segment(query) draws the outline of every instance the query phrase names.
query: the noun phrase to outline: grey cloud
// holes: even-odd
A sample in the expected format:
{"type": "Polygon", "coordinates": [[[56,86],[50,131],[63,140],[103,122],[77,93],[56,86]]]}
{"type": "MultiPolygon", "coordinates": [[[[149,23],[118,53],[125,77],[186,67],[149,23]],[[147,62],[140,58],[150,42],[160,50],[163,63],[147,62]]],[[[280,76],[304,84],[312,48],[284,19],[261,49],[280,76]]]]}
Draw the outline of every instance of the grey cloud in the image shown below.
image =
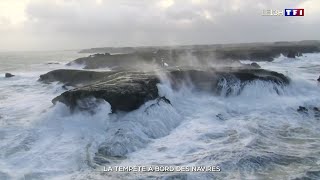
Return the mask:
{"type": "MultiPolygon", "coordinates": [[[[319,18],[314,18],[306,23],[302,20],[308,18],[306,17],[272,17],[261,17],[262,9],[283,9],[297,6],[300,2],[289,0],[277,1],[279,0],[226,0],[222,1],[214,0],[203,1],[203,3],[194,3],[190,0],[175,0],[174,4],[166,8],[159,7],[159,1],[153,0],[107,0],[101,4],[97,4],[92,0],[66,0],[59,3],[52,1],[31,1],[27,6],[26,11],[28,18],[22,31],[29,36],[33,48],[46,47],[46,49],[55,49],[82,48],[102,46],[126,46],[149,45],[184,44],[223,43],[260,41],[292,40],[309,39],[320,39],[320,35],[315,31],[320,25],[319,18]]],[[[315,2],[315,0],[306,0],[310,2],[315,2]]]]}

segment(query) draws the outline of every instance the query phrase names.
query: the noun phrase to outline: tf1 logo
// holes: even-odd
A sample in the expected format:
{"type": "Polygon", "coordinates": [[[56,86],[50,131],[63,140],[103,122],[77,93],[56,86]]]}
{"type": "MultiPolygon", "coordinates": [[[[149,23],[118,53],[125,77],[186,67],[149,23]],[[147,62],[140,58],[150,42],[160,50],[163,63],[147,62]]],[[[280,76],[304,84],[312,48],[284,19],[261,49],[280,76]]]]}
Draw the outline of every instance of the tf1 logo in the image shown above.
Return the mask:
{"type": "Polygon", "coordinates": [[[285,9],[285,16],[304,16],[304,9],[285,9]]]}
{"type": "Polygon", "coordinates": [[[288,9],[282,10],[270,9],[266,9],[268,10],[263,10],[262,12],[262,16],[304,16],[304,9],[288,9]]]}

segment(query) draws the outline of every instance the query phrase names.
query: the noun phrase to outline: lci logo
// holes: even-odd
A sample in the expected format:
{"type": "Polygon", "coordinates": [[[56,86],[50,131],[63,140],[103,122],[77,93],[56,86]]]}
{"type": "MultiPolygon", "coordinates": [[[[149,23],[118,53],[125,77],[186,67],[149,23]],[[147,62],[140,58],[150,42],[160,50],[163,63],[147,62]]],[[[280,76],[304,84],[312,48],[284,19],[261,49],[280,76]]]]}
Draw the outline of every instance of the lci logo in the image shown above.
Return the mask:
{"type": "Polygon", "coordinates": [[[304,16],[304,9],[290,9],[280,10],[270,9],[266,9],[268,10],[263,10],[262,12],[262,16],[304,16]]]}

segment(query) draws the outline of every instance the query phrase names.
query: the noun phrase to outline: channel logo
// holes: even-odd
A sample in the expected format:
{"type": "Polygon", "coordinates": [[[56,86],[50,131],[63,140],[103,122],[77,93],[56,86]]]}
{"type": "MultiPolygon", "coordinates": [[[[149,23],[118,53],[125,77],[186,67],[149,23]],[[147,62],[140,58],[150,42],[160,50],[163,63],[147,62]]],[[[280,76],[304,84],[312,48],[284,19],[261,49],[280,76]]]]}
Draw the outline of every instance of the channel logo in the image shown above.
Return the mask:
{"type": "Polygon", "coordinates": [[[287,9],[283,10],[273,9],[266,9],[262,11],[262,16],[304,16],[304,9],[287,9]]]}
{"type": "Polygon", "coordinates": [[[285,16],[304,16],[304,9],[285,9],[285,16]]]}

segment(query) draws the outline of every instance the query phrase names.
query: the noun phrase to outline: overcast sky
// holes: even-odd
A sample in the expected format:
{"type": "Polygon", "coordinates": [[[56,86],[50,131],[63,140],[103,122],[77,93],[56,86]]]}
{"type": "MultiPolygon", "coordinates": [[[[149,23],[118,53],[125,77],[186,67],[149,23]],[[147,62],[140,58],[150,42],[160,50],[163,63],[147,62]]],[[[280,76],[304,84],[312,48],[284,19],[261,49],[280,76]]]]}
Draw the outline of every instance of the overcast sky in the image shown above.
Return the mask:
{"type": "Polygon", "coordinates": [[[136,46],[159,45],[188,44],[207,44],[224,43],[293,40],[314,39],[320,39],[320,0],[0,0],[0,50],[57,50],[112,46],[136,46]],[[261,16],[263,9],[277,9],[282,10],[286,8],[305,8],[305,17],[269,17],[261,16]]]}

